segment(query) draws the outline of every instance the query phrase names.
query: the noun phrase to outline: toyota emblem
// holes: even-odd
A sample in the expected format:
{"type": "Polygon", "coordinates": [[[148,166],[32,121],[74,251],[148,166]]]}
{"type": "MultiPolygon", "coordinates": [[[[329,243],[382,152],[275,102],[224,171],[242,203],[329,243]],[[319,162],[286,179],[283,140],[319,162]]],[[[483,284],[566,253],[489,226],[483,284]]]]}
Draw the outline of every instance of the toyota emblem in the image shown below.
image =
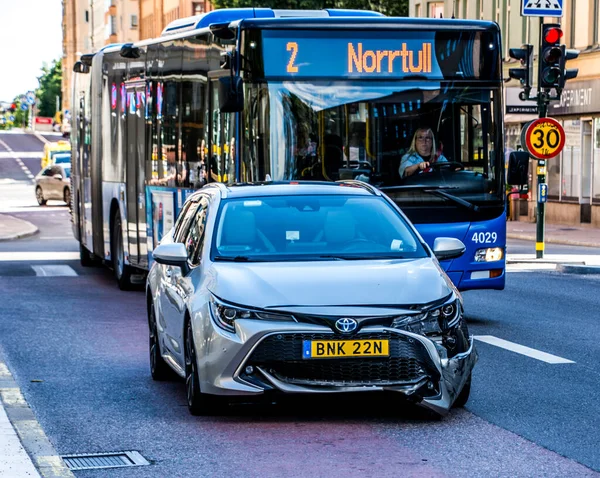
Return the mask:
{"type": "Polygon", "coordinates": [[[357,328],[358,324],[356,320],[351,318],[340,318],[342,319],[338,319],[335,323],[335,326],[340,332],[345,333],[353,332],[357,328]]]}

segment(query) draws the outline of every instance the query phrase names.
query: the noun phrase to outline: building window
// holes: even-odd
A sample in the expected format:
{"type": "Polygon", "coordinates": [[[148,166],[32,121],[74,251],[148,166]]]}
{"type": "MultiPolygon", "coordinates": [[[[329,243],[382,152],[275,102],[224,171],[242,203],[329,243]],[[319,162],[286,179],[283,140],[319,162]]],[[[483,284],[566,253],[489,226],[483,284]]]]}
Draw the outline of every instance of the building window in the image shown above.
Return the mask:
{"type": "Polygon", "coordinates": [[[589,31],[590,21],[588,15],[583,12],[587,12],[589,7],[588,0],[574,0],[574,13],[581,12],[580,17],[574,16],[575,25],[574,26],[574,48],[584,49],[590,45],[589,31]]]}
{"type": "Polygon", "coordinates": [[[422,6],[421,4],[417,4],[416,6],[415,4],[415,17],[417,17],[417,18],[422,16],[422,6]]]}
{"type": "Polygon", "coordinates": [[[431,2],[428,4],[429,16],[431,18],[443,18],[444,8],[444,3],[442,2],[431,2]]]}
{"type": "Polygon", "coordinates": [[[110,16],[105,28],[105,37],[108,39],[111,35],[116,35],[117,31],[116,26],[116,16],[110,16]]]}
{"type": "Polygon", "coordinates": [[[134,14],[130,15],[130,28],[133,29],[137,29],[138,27],[138,16],[137,14],[134,14]]]}
{"type": "Polygon", "coordinates": [[[205,7],[204,2],[193,2],[192,5],[192,9],[193,15],[200,15],[204,13],[205,11],[205,7]]]}

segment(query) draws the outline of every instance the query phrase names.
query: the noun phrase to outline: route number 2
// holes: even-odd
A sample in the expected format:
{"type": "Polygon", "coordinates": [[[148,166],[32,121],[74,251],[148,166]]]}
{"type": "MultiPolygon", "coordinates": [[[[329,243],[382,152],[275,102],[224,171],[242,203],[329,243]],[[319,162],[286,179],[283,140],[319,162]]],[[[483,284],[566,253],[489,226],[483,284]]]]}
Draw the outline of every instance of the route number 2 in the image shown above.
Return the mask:
{"type": "Polygon", "coordinates": [[[294,64],[298,51],[298,44],[295,42],[288,42],[286,46],[287,51],[291,53],[289,61],[287,65],[286,71],[289,73],[298,73],[298,67],[294,64]]]}
{"type": "Polygon", "coordinates": [[[480,232],[478,233],[474,233],[472,237],[472,242],[477,243],[486,244],[491,243],[495,243],[497,240],[497,233],[495,232],[480,232]]]}

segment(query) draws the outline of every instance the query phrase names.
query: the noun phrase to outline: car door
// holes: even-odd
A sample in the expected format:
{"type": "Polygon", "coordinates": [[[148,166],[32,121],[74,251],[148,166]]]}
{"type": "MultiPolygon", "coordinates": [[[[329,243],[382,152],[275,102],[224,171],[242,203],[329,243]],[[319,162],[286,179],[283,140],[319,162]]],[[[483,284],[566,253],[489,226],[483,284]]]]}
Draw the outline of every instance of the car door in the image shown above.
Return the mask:
{"type": "MultiPolygon", "coordinates": [[[[159,297],[160,317],[159,319],[166,335],[166,339],[164,344],[173,358],[178,361],[178,357],[182,356],[183,350],[181,350],[182,345],[179,341],[179,334],[174,324],[178,315],[178,310],[181,310],[183,298],[178,294],[176,286],[176,278],[181,275],[181,271],[179,267],[167,265],[160,265],[160,290],[159,297]]],[[[173,242],[179,242],[184,243],[187,236],[193,219],[200,205],[199,197],[194,197],[185,204],[177,220],[173,237],[173,242]]]]}
{"type": "Polygon", "coordinates": [[[51,179],[51,167],[47,166],[49,167],[44,168],[38,178],[38,185],[42,190],[44,198],[47,199],[50,197],[49,184],[48,184],[51,179]]]}
{"type": "Polygon", "coordinates": [[[184,325],[186,313],[188,309],[188,304],[193,296],[194,290],[194,279],[197,283],[197,277],[193,277],[200,271],[200,261],[202,254],[204,239],[204,233],[208,211],[208,198],[202,197],[199,203],[199,206],[191,220],[183,242],[185,244],[188,255],[188,265],[191,271],[185,276],[183,276],[180,268],[174,268],[171,276],[172,284],[172,291],[176,299],[171,303],[173,304],[172,313],[168,318],[169,322],[167,326],[172,333],[172,338],[179,344],[177,360],[182,367],[184,364],[184,325]]]}
{"type": "Polygon", "coordinates": [[[56,165],[52,165],[50,168],[50,176],[47,183],[47,195],[48,199],[63,199],[63,187],[62,176],[63,172],[60,166],[56,165]]]}

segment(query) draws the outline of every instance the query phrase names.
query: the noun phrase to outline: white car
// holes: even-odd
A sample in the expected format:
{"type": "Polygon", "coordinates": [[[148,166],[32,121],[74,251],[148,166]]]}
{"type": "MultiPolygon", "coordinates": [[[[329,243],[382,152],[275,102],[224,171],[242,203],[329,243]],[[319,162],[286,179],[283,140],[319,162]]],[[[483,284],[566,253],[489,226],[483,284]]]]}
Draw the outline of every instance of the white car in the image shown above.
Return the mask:
{"type": "Polygon", "coordinates": [[[297,182],[226,186],[211,183],[189,197],[173,228],[153,252],[154,263],[146,280],[152,378],[162,380],[174,372],[185,379],[188,405],[192,414],[209,414],[221,410],[228,397],[270,394],[304,394],[393,391],[441,415],[467,402],[471,385],[471,371],[478,358],[464,318],[462,298],[437,261],[461,256],[466,246],[456,238],[437,238],[432,252],[399,208],[386,196],[366,183],[350,181],[337,183],[297,182]]]}
{"type": "Polygon", "coordinates": [[[71,171],[70,163],[61,163],[47,166],[38,173],[35,178],[35,194],[37,202],[41,206],[45,206],[48,200],[55,200],[64,201],[70,208],[71,204],[70,175],[71,171]]]}

